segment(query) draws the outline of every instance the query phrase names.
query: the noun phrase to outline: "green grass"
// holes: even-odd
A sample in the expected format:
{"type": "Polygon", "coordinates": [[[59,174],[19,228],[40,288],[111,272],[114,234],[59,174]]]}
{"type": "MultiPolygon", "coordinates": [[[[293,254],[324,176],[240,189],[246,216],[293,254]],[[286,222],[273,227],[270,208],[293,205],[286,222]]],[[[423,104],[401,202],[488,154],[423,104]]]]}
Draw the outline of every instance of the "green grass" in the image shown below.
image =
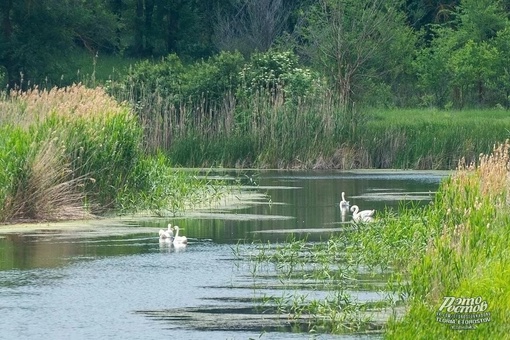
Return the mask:
{"type": "Polygon", "coordinates": [[[367,113],[376,121],[388,121],[397,124],[405,124],[411,126],[421,125],[423,123],[484,123],[490,120],[494,120],[500,124],[506,125],[510,124],[510,111],[503,109],[488,109],[478,110],[474,109],[456,110],[422,109],[382,109],[380,110],[371,110],[367,113]]]}
{"type": "MultiPolygon", "coordinates": [[[[374,223],[364,225],[331,239],[314,244],[293,240],[279,246],[258,245],[258,252],[251,256],[254,278],[269,264],[273,265],[286,292],[293,291],[294,297],[280,300],[282,313],[312,316],[308,331],[340,333],[367,331],[372,321],[363,318],[364,305],[345,295],[347,289],[356,290],[356,278],[360,269],[367,275],[387,280],[387,291],[396,294],[397,300],[391,295],[379,307],[406,305],[405,314],[392,317],[384,328],[384,337],[390,339],[505,339],[510,333],[510,327],[507,321],[510,316],[510,234],[507,229],[510,224],[508,165],[510,158],[510,143],[497,145],[489,155],[482,155],[477,164],[462,166],[450,177],[442,182],[431,204],[424,207],[403,206],[396,211],[387,211],[381,214],[374,223]],[[437,322],[437,313],[446,296],[487,302],[486,312],[490,313],[490,321],[477,324],[470,330],[451,329],[450,325],[437,322]],[[295,288],[300,279],[314,282],[313,290],[330,289],[344,297],[343,303],[331,297],[322,300],[308,299],[295,288]],[[337,318],[342,314],[350,321],[345,324],[337,318]],[[327,320],[339,320],[330,325],[327,320]]],[[[472,312],[468,317],[477,318],[472,312]]],[[[301,289],[308,287],[303,283],[301,289]]]]}
{"type": "Polygon", "coordinates": [[[104,84],[108,81],[114,81],[119,79],[128,72],[130,66],[135,64],[138,60],[116,55],[99,53],[96,56],[85,50],[76,50],[72,55],[73,65],[69,68],[73,70],[73,74],[68,75],[69,79],[75,82],[81,82],[92,87],[96,86],[100,84],[104,84]]]}
{"type": "Polygon", "coordinates": [[[23,220],[51,220],[89,217],[91,213],[98,214],[112,211],[123,212],[143,211],[159,214],[174,214],[181,210],[221,196],[221,184],[198,178],[192,174],[175,170],[161,156],[146,154],[143,148],[143,129],[135,115],[124,105],[119,104],[101,89],[88,89],[83,86],[74,86],[63,89],[37,90],[25,92],[16,92],[9,96],[4,95],[0,103],[4,113],[0,127],[0,166],[0,222],[23,220]]]}
{"type": "Polygon", "coordinates": [[[231,95],[225,97],[223,103],[206,105],[202,102],[184,102],[177,104],[157,93],[140,90],[136,101],[121,89],[116,89],[115,95],[132,103],[145,126],[145,141],[151,149],[161,149],[177,164],[188,167],[199,167],[217,165],[228,167],[285,168],[341,168],[454,169],[463,158],[467,162],[476,161],[480,153],[488,153],[494,144],[509,137],[510,118],[506,110],[488,110],[444,111],[424,109],[420,110],[375,110],[344,112],[327,93],[300,100],[285,101],[281,94],[266,95],[259,93],[249,97],[237,98],[231,95]]]}
{"type": "Polygon", "coordinates": [[[508,144],[503,144],[494,149],[490,156],[482,156],[478,165],[459,169],[452,177],[442,183],[431,206],[419,210],[415,209],[401,211],[397,219],[386,219],[376,236],[366,229],[361,233],[362,247],[372,249],[366,258],[389,264],[396,272],[390,286],[403,297],[409,307],[409,312],[401,319],[393,320],[387,327],[387,337],[391,339],[447,339],[472,339],[505,338],[510,330],[507,322],[510,306],[510,285],[505,278],[509,274],[510,254],[508,248],[510,244],[510,236],[507,230],[510,219],[510,212],[507,205],[508,187],[506,166],[510,157],[508,144]],[[436,315],[443,300],[447,296],[470,298],[478,297],[487,302],[491,322],[478,324],[473,330],[459,331],[436,321],[436,315]],[[383,261],[379,260],[377,255],[382,255],[383,261]]]}

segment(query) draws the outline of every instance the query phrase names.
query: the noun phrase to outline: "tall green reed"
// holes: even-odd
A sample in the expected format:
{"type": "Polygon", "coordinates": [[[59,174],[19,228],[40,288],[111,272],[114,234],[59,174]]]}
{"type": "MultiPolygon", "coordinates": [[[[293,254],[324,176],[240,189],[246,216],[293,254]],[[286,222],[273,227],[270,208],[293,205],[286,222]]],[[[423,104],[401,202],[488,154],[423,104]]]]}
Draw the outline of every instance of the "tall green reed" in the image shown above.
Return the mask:
{"type": "Polygon", "coordinates": [[[0,102],[0,106],[5,109],[0,128],[4,131],[0,138],[0,164],[4,165],[0,173],[1,195],[1,221],[25,219],[54,219],[87,217],[91,213],[101,213],[112,210],[126,211],[126,207],[135,210],[161,208],[164,203],[167,209],[173,212],[185,206],[197,205],[199,201],[221,195],[218,183],[210,183],[183,172],[172,171],[169,164],[160,162],[159,157],[146,154],[143,147],[143,128],[138,119],[126,105],[118,103],[100,88],[90,89],[78,85],[63,89],[14,91],[0,102]]]}
{"type": "Polygon", "coordinates": [[[368,110],[356,107],[346,111],[337,101],[332,93],[325,91],[308,96],[295,97],[278,87],[268,90],[264,88],[241,97],[237,91],[227,90],[221,98],[217,93],[212,97],[206,93],[198,96],[183,98],[157,90],[153,91],[142,83],[137,83],[136,90],[129,87],[112,87],[112,93],[118,98],[132,103],[144,126],[144,138],[147,148],[164,150],[178,164],[186,166],[266,167],[337,168],[381,168],[454,169],[460,158],[464,157],[470,161],[477,159],[479,154],[489,152],[493,143],[507,137],[510,122],[500,119],[476,119],[469,113],[462,119],[462,112],[450,117],[443,114],[429,114],[426,110],[408,113],[396,110],[377,115],[370,114],[368,110]]]}
{"type": "Polygon", "coordinates": [[[360,137],[359,144],[367,149],[373,167],[378,168],[447,169],[454,169],[462,157],[469,161],[476,161],[480,153],[489,153],[494,143],[507,137],[509,125],[501,124],[496,121],[487,120],[483,122],[468,121],[464,122],[444,122],[438,121],[416,122],[411,121],[405,122],[371,122],[364,126],[364,134],[360,137]]]}
{"type": "Polygon", "coordinates": [[[342,145],[348,143],[349,133],[349,124],[343,111],[339,109],[331,95],[327,93],[317,96],[287,100],[283,91],[276,90],[270,93],[264,90],[258,91],[248,97],[238,98],[233,92],[226,92],[222,100],[215,99],[211,103],[206,95],[195,101],[175,101],[173,97],[165,97],[162,93],[149,91],[140,83],[135,97],[128,91],[112,87],[115,96],[132,102],[145,128],[145,140],[149,149],[165,149],[175,163],[188,166],[199,166],[206,165],[276,167],[299,166],[304,167],[319,164],[342,145]]]}
{"type": "Polygon", "coordinates": [[[408,259],[404,274],[409,282],[396,286],[398,290],[408,292],[409,312],[401,319],[397,319],[388,325],[388,338],[405,338],[411,336],[418,338],[499,338],[508,334],[510,328],[506,322],[508,315],[510,297],[507,280],[503,279],[508,273],[510,258],[507,250],[510,240],[507,230],[510,217],[508,206],[508,171],[507,167],[510,157],[510,147],[507,142],[494,147],[493,151],[487,155],[481,155],[478,163],[461,163],[454,175],[442,184],[435,197],[432,205],[422,212],[423,222],[420,228],[426,231],[425,245],[413,252],[414,256],[408,259]],[[460,331],[437,322],[436,317],[440,304],[446,296],[470,298],[480,297],[488,303],[490,315],[490,322],[480,324],[470,330],[460,331]]]}

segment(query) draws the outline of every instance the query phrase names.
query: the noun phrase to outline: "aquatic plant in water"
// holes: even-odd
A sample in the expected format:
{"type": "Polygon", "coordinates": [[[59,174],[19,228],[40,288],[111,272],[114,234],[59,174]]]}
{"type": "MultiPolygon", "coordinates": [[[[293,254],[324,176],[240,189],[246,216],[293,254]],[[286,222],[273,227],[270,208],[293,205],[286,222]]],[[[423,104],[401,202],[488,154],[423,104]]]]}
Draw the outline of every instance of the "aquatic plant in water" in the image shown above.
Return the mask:
{"type": "Polygon", "coordinates": [[[260,275],[261,263],[272,263],[285,292],[279,302],[279,310],[290,318],[308,315],[310,321],[306,329],[327,332],[346,332],[370,329],[374,324],[369,317],[377,315],[376,310],[394,308],[391,319],[384,327],[386,338],[438,338],[458,339],[505,338],[510,332],[510,327],[507,322],[510,308],[510,284],[507,278],[510,273],[510,236],[509,183],[510,142],[495,146],[491,155],[480,155],[478,163],[460,163],[456,172],[441,183],[430,204],[424,207],[403,206],[397,211],[385,211],[377,223],[358,228],[337,238],[317,243],[308,243],[302,240],[291,240],[284,244],[270,247],[259,245],[260,252],[249,259],[257,266],[252,275],[260,275]],[[357,303],[345,295],[346,289],[363,272],[375,276],[386,272],[388,298],[374,309],[370,305],[357,303]],[[310,291],[316,293],[325,287],[332,290],[333,297],[310,298],[310,291]],[[444,307],[452,310],[449,315],[439,318],[438,314],[446,301],[459,301],[456,305],[444,307]],[[484,306],[484,314],[467,311],[455,312],[457,306],[462,303],[475,311],[484,306]],[[305,296],[296,287],[310,287],[305,296]],[[308,280],[320,282],[320,286],[310,286],[308,280]],[[375,313],[366,313],[369,309],[375,313]]]}
{"type": "Polygon", "coordinates": [[[294,330],[299,331],[333,333],[343,333],[356,332],[380,329],[381,324],[372,321],[372,312],[385,304],[374,309],[374,304],[357,302],[348,291],[359,288],[357,278],[359,269],[358,264],[349,257],[349,237],[340,235],[321,242],[311,242],[301,239],[290,238],[287,242],[280,244],[255,244],[256,250],[243,255],[237,247],[237,257],[248,261],[256,290],[262,290],[269,287],[256,283],[270,276],[279,283],[275,288],[281,291],[281,296],[266,295],[264,308],[274,309],[278,314],[287,316],[288,322],[298,327],[294,330]]]}

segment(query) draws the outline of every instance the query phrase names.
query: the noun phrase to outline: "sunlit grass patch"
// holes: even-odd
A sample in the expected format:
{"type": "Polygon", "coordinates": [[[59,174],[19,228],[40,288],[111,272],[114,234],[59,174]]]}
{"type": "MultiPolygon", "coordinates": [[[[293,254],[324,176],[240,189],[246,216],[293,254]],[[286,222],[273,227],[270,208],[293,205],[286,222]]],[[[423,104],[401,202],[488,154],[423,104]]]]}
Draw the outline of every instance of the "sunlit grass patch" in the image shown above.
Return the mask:
{"type": "Polygon", "coordinates": [[[462,164],[453,176],[442,184],[431,207],[424,211],[429,230],[427,247],[409,262],[410,281],[407,289],[409,294],[410,312],[400,321],[390,324],[390,337],[402,338],[418,330],[419,334],[427,334],[436,338],[497,338],[509,332],[507,320],[510,307],[509,284],[505,279],[510,261],[508,224],[510,220],[508,205],[508,167],[510,144],[504,143],[494,147],[492,154],[481,155],[479,163],[462,164]],[[479,297],[487,302],[490,321],[481,323],[472,329],[465,331],[460,331],[437,321],[435,317],[442,300],[448,296],[470,298],[479,297]]]}

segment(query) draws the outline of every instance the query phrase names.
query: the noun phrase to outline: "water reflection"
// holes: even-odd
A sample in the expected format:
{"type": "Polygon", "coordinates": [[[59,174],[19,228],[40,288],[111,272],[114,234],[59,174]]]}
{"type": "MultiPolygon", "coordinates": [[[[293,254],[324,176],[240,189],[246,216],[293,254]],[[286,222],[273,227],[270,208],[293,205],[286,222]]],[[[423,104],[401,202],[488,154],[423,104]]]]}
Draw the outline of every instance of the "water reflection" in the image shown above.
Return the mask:
{"type": "Polygon", "coordinates": [[[187,246],[187,244],[179,243],[174,243],[169,239],[159,239],[159,243],[160,251],[165,252],[181,252],[186,250],[187,246]]]}
{"type": "Polygon", "coordinates": [[[265,194],[265,199],[258,197],[255,204],[247,204],[243,201],[226,211],[209,211],[196,213],[185,218],[175,218],[175,222],[186,229],[189,236],[199,238],[210,238],[219,243],[235,243],[241,240],[257,240],[275,242],[284,242],[290,232],[295,234],[295,230],[317,230],[353,220],[350,211],[343,213],[339,207],[343,190],[352,205],[356,204],[362,209],[375,209],[381,212],[387,209],[396,209],[403,204],[416,205],[427,204],[437,189],[439,182],[448,173],[435,171],[428,172],[400,171],[363,171],[353,172],[333,171],[325,172],[266,171],[256,177],[257,187],[246,186],[245,189],[265,194]],[[271,233],[266,231],[283,231],[289,229],[289,233],[271,233]]]}
{"type": "MultiPolygon", "coordinates": [[[[269,275],[262,281],[255,282],[246,267],[237,267],[234,260],[235,247],[243,247],[244,251],[251,251],[251,241],[282,242],[291,237],[320,241],[353,228],[350,212],[343,214],[339,206],[342,190],[351,204],[380,211],[398,207],[404,201],[414,204],[427,204],[445,173],[385,172],[312,172],[268,171],[256,175],[257,186],[251,186],[248,178],[243,189],[248,195],[231,206],[204,210],[187,216],[124,221],[104,228],[108,233],[83,228],[72,233],[49,229],[39,232],[0,235],[0,309],[4,317],[0,319],[1,335],[8,338],[97,338],[163,339],[168,337],[197,339],[254,338],[278,339],[309,338],[306,334],[273,333],[279,326],[262,322],[254,313],[254,302],[263,299],[262,295],[283,294],[275,277],[269,275]],[[178,224],[190,243],[181,249],[169,242],[160,242],[158,231],[169,223],[178,224]],[[240,320],[255,320],[256,328],[242,327],[240,320]],[[264,290],[256,292],[254,285],[262,286],[264,290]]],[[[364,289],[359,285],[351,287],[359,299],[375,299],[380,286],[373,278],[366,280],[361,277],[356,281],[368,285],[364,289]]]]}

